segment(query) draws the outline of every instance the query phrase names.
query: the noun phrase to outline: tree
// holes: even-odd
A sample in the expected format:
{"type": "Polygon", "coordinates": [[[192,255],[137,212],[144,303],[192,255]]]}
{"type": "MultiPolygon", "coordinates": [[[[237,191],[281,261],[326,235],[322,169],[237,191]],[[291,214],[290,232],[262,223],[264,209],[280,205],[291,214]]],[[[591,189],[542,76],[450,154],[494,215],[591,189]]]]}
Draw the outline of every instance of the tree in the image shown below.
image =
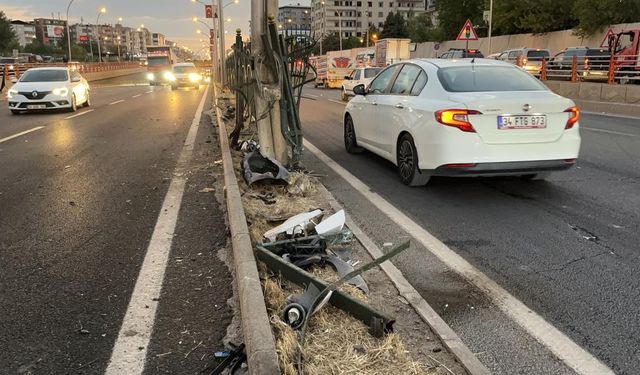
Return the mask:
{"type": "Polygon", "coordinates": [[[381,39],[388,38],[407,38],[409,35],[407,29],[407,23],[405,19],[400,12],[395,13],[390,11],[383,25],[382,30],[380,37],[381,39]]]}
{"type": "Polygon", "coordinates": [[[426,13],[421,13],[416,16],[410,17],[407,22],[408,35],[412,42],[417,43],[432,41],[436,40],[436,33],[430,15],[426,13]]]}
{"type": "Polygon", "coordinates": [[[576,29],[576,34],[582,36],[591,36],[609,26],[614,24],[636,22],[640,19],[640,3],[636,0],[575,0],[573,10],[577,17],[578,21],[576,29]]]}
{"type": "Polygon", "coordinates": [[[6,16],[3,11],[0,11],[0,53],[5,52],[9,52],[18,46],[17,37],[12,27],[10,20],[6,16]]]}
{"type": "Polygon", "coordinates": [[[575,0],[502,0],[494,3],[493,26],[495,35],[501,35],[523,33],[532,33],[537,34],[560,30],[570,29],[576,26],[577,22],[573,9],[575,0]]]}
{"type": "Polygon", "coordinates": [[[485,0],[438,0],[436,4],[436,8],[438,12],[439,26],[439,32],[438,39],[445,40],[455,39],[468,18],[476,25],[480,25],[484,22],[482,18],[485,5],[485,0]]]}
{"type": "MultiPolygon", "coordinates": [[[[374,25],[372,24],[369,28],[366,38],[367,36],[369,40],[369,46],[375,46],[376,41],[378,40],[380,36],[380,32],[378,28],[374,25]]],[[[367,45],[366,41],[365,40],[365,45],[367,45]]]]}

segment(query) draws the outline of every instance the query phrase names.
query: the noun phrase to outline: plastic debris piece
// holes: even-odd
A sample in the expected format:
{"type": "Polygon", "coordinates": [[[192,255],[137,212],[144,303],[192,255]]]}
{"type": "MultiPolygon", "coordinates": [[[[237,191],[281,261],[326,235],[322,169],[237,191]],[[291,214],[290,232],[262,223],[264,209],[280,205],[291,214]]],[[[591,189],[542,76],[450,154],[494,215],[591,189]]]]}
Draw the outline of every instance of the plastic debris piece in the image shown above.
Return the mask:
{"type": "Polygon", "coordinates": [[[290,236],[302,234],[309,230],[313,219],[322,215],[322,210],[318,209],[312,211],[299,214],[291,217],[280,225],[264,233],[264,237],[271,242],[275,241],[278,235],[282,233],[290,236]]]}
{"type": "Polygon", "coordinates": [[[276,160],[267,156],[261,155],[259,148],[246,155],[242,162],[242,173],[245,180],[248,185],[251,185],[256,182],[261,181],[269,181],[276,184],[284,185],[288,185],[289,171],[276,160]]]}
{"type": "Polygon", "coordinates": [[[345,210],[341,210],[336,213],[330,216],[324,220],[315,227],[316,233],[324,237],[337,234],[341,232],[344,227],[346,219],[345,210]]]}

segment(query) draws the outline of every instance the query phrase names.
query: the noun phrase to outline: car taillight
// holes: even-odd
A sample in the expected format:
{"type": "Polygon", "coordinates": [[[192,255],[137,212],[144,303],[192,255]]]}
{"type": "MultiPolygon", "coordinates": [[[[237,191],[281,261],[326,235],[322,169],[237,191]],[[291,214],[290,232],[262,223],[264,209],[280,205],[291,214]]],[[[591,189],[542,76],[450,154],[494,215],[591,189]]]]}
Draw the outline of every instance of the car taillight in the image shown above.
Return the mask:
{"type": "Polygon", "coordinates": [[[574,106],[564,111],[564,112],[569,113],[569,118],[566,124],[565,129],[571,129],[580,119],[580,109],[576,106],[574,106]]]}
{"type": "Polygon", "coordinates": [[[448,109],[446,110],[441,110],[436,112],[436,120],[443,125],[455,127],[465,132],[476,132],[472,125],[469,121],[469,115],[479,115],[483,113],[474,110],[456,109],[448,109]]]}
{"type": "Polygon", "coordinates": [[[528,59],[527,58],[523,58],[522,62],[523,66],[526,65],[527,65],[528,61],[528,59]]]}

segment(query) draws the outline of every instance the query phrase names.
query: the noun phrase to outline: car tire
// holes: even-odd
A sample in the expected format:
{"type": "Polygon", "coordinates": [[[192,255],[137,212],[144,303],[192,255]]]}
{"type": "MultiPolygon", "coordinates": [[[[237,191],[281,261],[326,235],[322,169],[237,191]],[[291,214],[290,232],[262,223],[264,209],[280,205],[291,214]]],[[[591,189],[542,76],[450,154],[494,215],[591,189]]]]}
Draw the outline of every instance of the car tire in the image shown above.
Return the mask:
{"type": "Polygon", "coordinates": [[[78,107],[77,108],[77,103],[75,93],[71,98],[71,103],[70,112],[76,112],[78,107]]]}
{"type": "Polygon", "coordinates": [[[172,91],[174,91],[178,89],[178,87],[174,85],[172,85],[171,88],[172,91]]]}
{"type": "Polygon", "coordinates": [[[418,155],[413,138],[409,134],[405,134],[398,140],[397,153],[397,166],[399,175],[401,180],[405,185],[414,187],[426,185],[430,179],[430,175],[421,172],[418,167],[418,155]]]}
{"type": "Polygon", "coordinates": [[[20,111],[16,110],[10,110],[13,116],[14,115],[19,115],[20,113],[20,111]]]}
{"type": "Polygon", "coordinates": [[[353,123],[353,121],[350,115],[346,115],[344,123],[344,142],[346,151],[351,154],[358,154],[363,152],[365,150],[357,145],[357,140],[353,123]]]}
{"type": "Polygon", "coordinates": [[[86,100],[84,104],[85,107],[90,107],[91,105],[91,95],[89,90],[87,90],[86,93],[86,100]]]}
{"type": "Polygon", "coordinates": [[[342,101],[348,101],[349,99],[349,98],[346,92],[346,90],[343,86],[341,96],[342,101]]]}

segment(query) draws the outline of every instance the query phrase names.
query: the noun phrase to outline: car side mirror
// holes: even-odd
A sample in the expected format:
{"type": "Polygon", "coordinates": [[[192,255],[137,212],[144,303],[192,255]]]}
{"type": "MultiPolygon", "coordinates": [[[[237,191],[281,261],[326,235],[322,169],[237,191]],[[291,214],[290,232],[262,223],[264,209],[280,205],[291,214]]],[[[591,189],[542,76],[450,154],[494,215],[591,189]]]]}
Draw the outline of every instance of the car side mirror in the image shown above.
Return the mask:
{"type": "Polygon", "coordinates": [[[349,76],[345,76],[345,80],[350,80],[353,79],[349,76]]]}
{"type": "Polygon", "coordinates": [[[355,95],[363,95],[363,96],[367,94],[367,89],[366,89],[364,84],[358,84],[360,85],[356,85],[353,89],[353,91],[355,95]]]}

